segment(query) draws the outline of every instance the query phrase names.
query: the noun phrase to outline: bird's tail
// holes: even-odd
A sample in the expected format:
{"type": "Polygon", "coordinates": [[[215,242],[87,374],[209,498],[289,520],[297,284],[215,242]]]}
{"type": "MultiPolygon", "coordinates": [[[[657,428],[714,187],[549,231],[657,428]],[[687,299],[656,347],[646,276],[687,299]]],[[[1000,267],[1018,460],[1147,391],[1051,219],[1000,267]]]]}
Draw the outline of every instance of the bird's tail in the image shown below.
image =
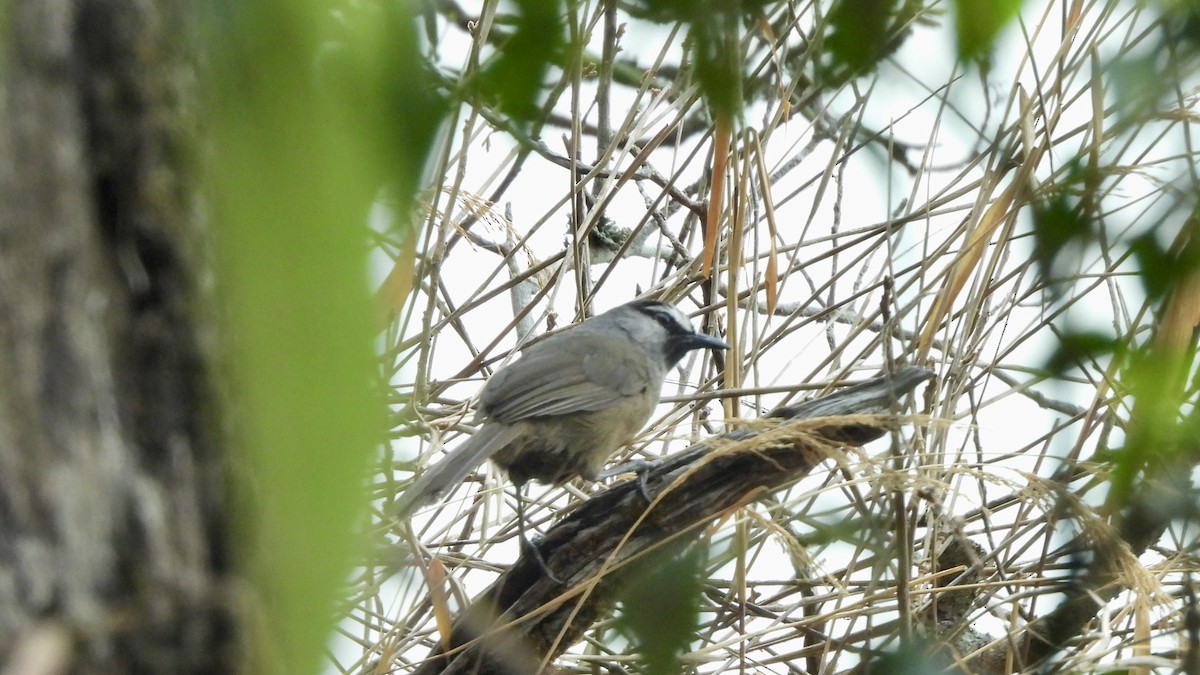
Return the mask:
{"type": "Polygon", "coordinates": [[[473,435],[435,465],[429,468],[404,490],[396,501],[396,515],[403,520],[410,516],[419,508],[440,495],[463,479],[466,475],[508,444],[515,438],[517,432],[514,427],[493,422],[484,425],[473,435]]]}

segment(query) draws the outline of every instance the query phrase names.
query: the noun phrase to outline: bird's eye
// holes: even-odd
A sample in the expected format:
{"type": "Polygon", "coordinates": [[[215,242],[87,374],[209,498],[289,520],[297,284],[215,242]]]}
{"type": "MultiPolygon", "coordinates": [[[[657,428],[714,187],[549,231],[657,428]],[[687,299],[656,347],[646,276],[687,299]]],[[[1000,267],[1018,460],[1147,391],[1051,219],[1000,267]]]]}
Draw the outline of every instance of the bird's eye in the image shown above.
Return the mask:
{"type": "Polygon", "coordinates": [[[664,329],[671,330],[675,327],[675,323],[671,317],[665,314],[655,314],[654,318],[664,329]]]}

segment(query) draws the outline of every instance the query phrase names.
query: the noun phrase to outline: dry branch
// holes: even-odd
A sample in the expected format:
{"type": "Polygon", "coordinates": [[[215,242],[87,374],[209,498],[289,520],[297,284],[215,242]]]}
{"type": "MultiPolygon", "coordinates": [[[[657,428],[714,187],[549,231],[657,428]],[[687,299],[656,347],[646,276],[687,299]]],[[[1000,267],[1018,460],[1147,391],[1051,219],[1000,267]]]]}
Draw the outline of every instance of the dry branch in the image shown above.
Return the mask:
{"type": "Polygon", "coordinates": [[[531,555],[524,555],[473,602],[454,626],[450,650],[436,652],[416,673],[534,673],[577,640],[592,623],[609,609],[633,562],[650,552],[684,547],[704,526],[745,502],[796,481],[844,445],[860,445],[882,436],[897,425],[898,400],[933,375],[922,368],[906,368],[891,376],[874,379],[820,399],[775,410],[769,417],[778,423],[733,431],[693,446],[643,472],[638,479],[623,482],[587,500],[548,531],[544,539],[535,546],[552,578],[531,555]]]}

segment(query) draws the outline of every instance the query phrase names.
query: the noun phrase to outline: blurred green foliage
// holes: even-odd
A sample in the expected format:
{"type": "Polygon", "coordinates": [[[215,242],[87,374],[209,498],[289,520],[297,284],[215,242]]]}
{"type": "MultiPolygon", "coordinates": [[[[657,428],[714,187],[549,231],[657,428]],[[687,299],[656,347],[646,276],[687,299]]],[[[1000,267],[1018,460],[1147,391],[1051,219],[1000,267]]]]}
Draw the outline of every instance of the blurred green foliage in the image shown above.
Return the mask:
{"type": "Polygon", "coordinates": [[[877,64],[888,52],[886,48],[892,21],[898,8],[898,0],[841,0],[833,5],[828,16],[830,34],[826,41],[834,61],[852,73],[866,72],[877,64]]]}
{"type": "MultiPolygon", "coordinates": [[[[1096,252],[1126,273],[1126,277],[1142,287],[1144,312],[1134,309],[1144,330],[1126,332],[1060,328],[1058,347],[1045,363],[1051,377],[1079,369],[1090,372],[1114,359],[1118,378],[1112,383],[1127,410],[1124,445],[1105,454],[1111,459],[1110,511],[1131,506],[1138,511],[1161,490],[1162,480],[1193,464],[1183,453],[1196,445],[1194,428],[1185,418],[1195,401],[1196,384],[1186,385],[1195,367],[1195,336],[1189,313],[1195,300],[1184,297],[1200,265],[1200,220],[1195,215],[1200,195],[1165,185],[1164,201],[1169,205],[1154,225],[1131,232],[1118,214],[1109,213],[1104,206],[1107,176],[1151,170],[1138,166],[1105,164],[1103,148],[1143,142],[1136,135],[1171,120],[1171,110],[1177,108],[1181,82],[1190,81],[1200,65],[1199,32],[1200,4],[1194,1],[1150,0],[1142,4],[1148,19],[1158,19],[1163,30],[1138,46],[1140,51],[1103,62],[1096,57],[1097,77],[1108,89],[1115,115],[1106,114],[1105,137],[1067,161],[1067,170],[1039,187],[1040,195],[1032,207],[1034,247],[1040,275],[1054,302],[1065,284],[1078,285],[1081,270],[1069,268],[1096,252]]],[[[1140,519],[1135,529],[1165,525],[1164,519],[1140,519]]]]}
{"type": "Polygon", "coordinates": [[[1040,275],[1051,293],[1057,297],[1064,289],[1064,284],[1078,271],[1072,268],[1078,258],[1078,251],[1094,244],[1101,233],[1095,220],[1093,192],[1095,183],[1095,171],[1086,168],[1080,157],[1070,161],[1065,177],[1032,204],[1032,223],[1034,238],[1034,255],[1040,275]]]}
{"type": "Polygon", "coordinates": [[[231,417],[239,448],[239,492],[234,525],[239,530],[237,557],[250,579],[254,637],[247,672],[315,673],[331,631],[338,590],[362,550],[354,534],[369,502],[365,486],[371,457],[383,438],[384,408],[377,392],[372,342],[376,323],[366,271],[366,214],[383,186],[399,192],[398,221],[405,224],[413,193],[443,110],[416,46],[414,26],[405,3],[371,6],[369,16],[316,0],[250,0],[218,7],[208,34],[211,58],[212,170],[217,283],[224,310],[233,406],[231,417]]]}
{"type": "MultiPolygon", "coordinates": [[[[1112,449],[1113,466],[1111,472],[1109,502],[1116,507],[1124,507],[1137,500],[1152,496],[1156,499],[1162,495],[1152,495],[1165,487],[1160,481],[1174,472],[1187,475],[1191,461],[1180,455],[1184,447],[1194,447],[1196,439],[1187,435],[1192,430],[1181,422],[1183,399],[1181,367],[1186,368],[1194,359],[1194,349],[1187,354],[1175,354],[1153,343],[1130,350],[1120,377],[1121,388],[1132,397],[1133,408],[1125,428],[1126,436],[1125,446],[1112,449]],[[1152,491],[1140,497],[1135,496],[1140,486],[1152,491]]],[[[1167,513],[1159,513],[1159,517],[1171,518],[1167,513]]]]}
{"type": "Polygon", "coordinates": [[[1046,361],[1046,368],[1050,376],[1059,377],[1086,364],[1104,364],[1108,357],[1115,355],[1119,357],[1124,354],[1124,342],[1110,334],[1092,330],[1066,330],[1060,334],[1060,339],[1046,361]]]}
{"type": "Polygon", "coordinates": [[[827,54],[820,83],[826,89],[835,90],[854,78],[871,74],[886,59],[893,55],[911,35],[913,26],[918,23],[931,23],[940,10],[936,8],[930,8],[921,0],[839,0],[832,5],[827,16],[825,45],[827,54]]]}
{"type": "Polygon", "coordinates": [[[518,13],[515,20],[516,30],[499,44],[499,55],[488,63],[481,74],[473,81],[477,88],[477,93],[486,104],[493,105],[519,123],[530,123],[539,116],[539,100],[547,69],[551,63],[563,63],[562,53],[564,28],[561,2],[549,0],[515,0],[518,13]]]}
{"type": "MultiPolygon", "coordinates": [[[[1156,303],[1164,301],[1172,290],[1176,288],[1180,280],[1195,270],[1200,269],[1200,246],[1171,247],[1161,238],[1165,233],[1150,231],[1132,238],[1129,242],[1129,249],[1138,266],[1138,277],[1149,300],[1156,303]]],[[[1200,224],[1194,221],[1187,226],[1195,228],[1200,224]]]]}
{"type": "Polygon", "coordinates": [[[743,80],[746,68],[742,60],[743,49],[741,45],[744,24],[756,22],[771,3],[767,0],[637,0],[630,9],[631,15],[660,23],[681,23],[688,28],[687,45],[691,71],[705,101],[715,117],[737,118],[741,114],[743,106],[743,80]]]}
{"type": "Polygon", "coordinates": [[[954,5],[955,26],[959,58],[965,61],[982,60],[988,59],[993,48],[996,37],[1012,20],[1016,18],[1021,6],[1021,0],[955,0],[954,5]]]}
{"type": "Polygon", "coordinates": [[[699,624],[700,597],[709,555],[702,546],[694,546],[679,555],[654,557],[639,564],[639,569],[632,574],[633,579],[621,595],[621,607],[617,626],[626,633],[641,654],[647,675],[667,675],[683,671],[680,656],[686,652],[699,624]]]}

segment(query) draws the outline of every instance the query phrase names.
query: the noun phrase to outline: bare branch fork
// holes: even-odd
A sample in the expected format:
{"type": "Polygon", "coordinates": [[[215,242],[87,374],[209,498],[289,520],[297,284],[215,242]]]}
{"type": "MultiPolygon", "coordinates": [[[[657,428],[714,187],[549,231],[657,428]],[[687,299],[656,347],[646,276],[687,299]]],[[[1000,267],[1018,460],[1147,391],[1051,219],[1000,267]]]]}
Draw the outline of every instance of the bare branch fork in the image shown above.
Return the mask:
{"type": "Polygon", "coordinates": [[[778,423],[736,430],[694,445],[646,470],[635,480],[623,482],[590,498],[552,527],[536,546],[549,572],[564,585],[545,575],[541,564],[525,553],[470,605],[454,625],[448,649],[438,649],[416,672],[423,675],[435,673],[534,673],[579,639],[585,630],[609,609],[633,563],[652,551],[676,550],[689,544],[704,527],[730,510],[799,479],[844,445],[857,446],[878,438],[898,426],[899,400],[934,373],[912,366],[815,400],[774,410],[769,417],[778,423]]]}

